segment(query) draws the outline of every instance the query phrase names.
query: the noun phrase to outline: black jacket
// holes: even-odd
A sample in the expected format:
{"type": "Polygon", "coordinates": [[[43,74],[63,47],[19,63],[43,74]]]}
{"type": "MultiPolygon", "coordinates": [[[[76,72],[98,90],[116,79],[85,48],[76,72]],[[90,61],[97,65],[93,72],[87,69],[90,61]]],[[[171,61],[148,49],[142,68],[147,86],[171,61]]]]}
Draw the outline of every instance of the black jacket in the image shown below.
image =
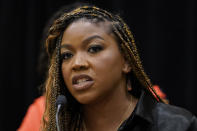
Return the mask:
{"type": "Polygon", "coordinates": [[[154,99],[148,94],[144,92],[142,92],[137,105],[134,111],[130,117],[119,127],[118,131],[197,131],[197,119],[193,114],[186,110],[179,107],[174,106],[158,102],[154,99]]]}

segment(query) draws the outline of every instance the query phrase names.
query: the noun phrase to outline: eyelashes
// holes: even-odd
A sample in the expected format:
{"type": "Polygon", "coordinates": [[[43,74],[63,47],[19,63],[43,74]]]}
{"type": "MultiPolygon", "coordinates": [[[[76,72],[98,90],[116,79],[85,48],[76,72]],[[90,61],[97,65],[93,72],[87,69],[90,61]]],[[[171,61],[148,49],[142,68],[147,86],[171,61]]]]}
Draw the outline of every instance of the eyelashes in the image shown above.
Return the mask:
{"type": "MultiPolygon", "coordinates": [[[[92,45],[88,47],[87,52],[87,53],[92,54],[96,54],[103,50],[104,49],[102,45],[92,45]]],[[[66,51],[62,53],[61,56],[61,60],[67,60],[71,59],[74,55],[74,53],[70,51],[66,51]]]]}
{"type": "Polygon", "coordinates": [[[101,51],[102,49],[103,51],[103,47],[100,45],[93,45],[88,48],[88,52],[93,54],[101,51]]]}
{"type": "Polygon", "coordinates": [[[61,54],[61,60],[69,60],[72,56],[73,58],[73,54],[70,52],[68,51],[61,54]]]}

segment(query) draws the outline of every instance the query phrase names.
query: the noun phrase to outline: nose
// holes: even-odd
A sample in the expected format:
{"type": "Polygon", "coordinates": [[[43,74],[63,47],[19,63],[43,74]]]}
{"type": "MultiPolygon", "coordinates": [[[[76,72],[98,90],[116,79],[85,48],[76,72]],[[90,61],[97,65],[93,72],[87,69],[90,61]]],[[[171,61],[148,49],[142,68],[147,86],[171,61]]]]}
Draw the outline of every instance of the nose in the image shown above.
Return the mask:
{"type": "Polygon", "coordinates": [[[87,58],[86,59],[85,55],[81,54],[76,54],[74,60],[73,58],[72,70],[76,71],[85,70],[89,68],[89,66],[87,58]]]}

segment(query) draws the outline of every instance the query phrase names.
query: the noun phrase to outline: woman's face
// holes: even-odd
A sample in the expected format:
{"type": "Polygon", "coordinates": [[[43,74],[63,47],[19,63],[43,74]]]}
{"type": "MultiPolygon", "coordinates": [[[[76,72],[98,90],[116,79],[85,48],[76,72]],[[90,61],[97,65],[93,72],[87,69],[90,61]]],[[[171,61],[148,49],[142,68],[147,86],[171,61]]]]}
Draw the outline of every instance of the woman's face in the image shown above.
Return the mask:
{"type": "Polygon", "coordinates": [[[110,22],[105,22],[93,23],[89,21],[84,19],[79,20],[74,22],[69,25],[64,32],[61,45],[61,56],[63,60],[62,63],[62,72],[64,81],[69,91],[72,95],[79,103],[84,104],[90,104],[94,102],[97,102],[106,98],[113,94],[114,95],[119,94],[122,87],[125,83],[124,70],[125,72],[126,65],[125,61],[119,50],[117,42],[116,42],[114,34],[110,30],[110,22]]]}

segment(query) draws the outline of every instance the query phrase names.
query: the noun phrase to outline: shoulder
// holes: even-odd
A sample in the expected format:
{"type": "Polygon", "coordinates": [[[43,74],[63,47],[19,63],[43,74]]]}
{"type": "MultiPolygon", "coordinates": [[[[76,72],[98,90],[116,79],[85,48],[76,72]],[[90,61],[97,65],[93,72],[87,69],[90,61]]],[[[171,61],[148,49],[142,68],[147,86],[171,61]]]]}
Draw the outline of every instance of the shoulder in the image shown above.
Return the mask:
{"type": "Polygon", "coordinates": [[[24,118],[18,130],[16,131],[38,131],[40,127],[40,123],[42,118],[42,116],[44,112],[44,106],[45,100],[44,96],[42,96],[40,97],[35,99],[33,103],[30,105],[24,118]]]}
{"type": "Polygon", "coordinates": [[[192,131],[197,130],[197,120],[195,116],[192,113],[185,109],[175,106],[161,103],[157,103],[155,108],[153,112],[154,120],[156,121],[158,129],[159,128],[164,130],[160,130],[162,131],[166,130],[169,131],[192,131]]]}
{"type": "Polygon", "coordinates": [[[183,108],[167,104],[161,103],[157,103],[156,110],[158,113],[158,114],[164,116],[162,117],[167,117],[171,118],[172,117],[174,119],[180,119],[180,118],[185,120],[185,122],[191,119],[194,115],[190,112],[187,110],[183,108]]]}

